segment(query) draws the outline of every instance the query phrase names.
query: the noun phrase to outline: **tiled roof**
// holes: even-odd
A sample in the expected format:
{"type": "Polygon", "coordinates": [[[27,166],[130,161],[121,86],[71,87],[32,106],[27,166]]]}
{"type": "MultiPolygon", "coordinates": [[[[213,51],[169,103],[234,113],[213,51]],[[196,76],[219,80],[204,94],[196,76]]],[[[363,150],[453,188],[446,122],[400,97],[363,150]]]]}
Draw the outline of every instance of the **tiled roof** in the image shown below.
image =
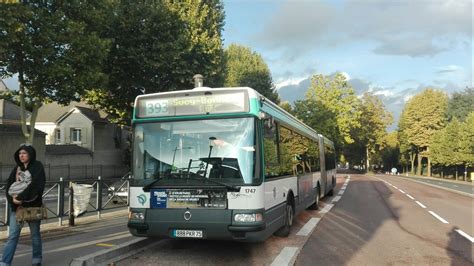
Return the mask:
{"type": "Polygon", "coordinates": [[[85,148],[73,144],[70,144],[66,145],[46,145],[46,152],[45,150],[46,155],[62,155],[81,154],[92,154],[90,153],[92,152],[85,148]]]}
{"type": "Polygon", "coordinates": [[[43,105],[38,111],[38,115],[36,121],[39,122],[55,122],[59,119],[64,115],[69,112],[74,108],[78,108],[84,115],[93,121],[102,122],[106,122],[107,113],[99,110],[94,110],[94,108],[84,102],[71,102],[68,106],[64,106],[54,102],[47,104],[43,105]]]}

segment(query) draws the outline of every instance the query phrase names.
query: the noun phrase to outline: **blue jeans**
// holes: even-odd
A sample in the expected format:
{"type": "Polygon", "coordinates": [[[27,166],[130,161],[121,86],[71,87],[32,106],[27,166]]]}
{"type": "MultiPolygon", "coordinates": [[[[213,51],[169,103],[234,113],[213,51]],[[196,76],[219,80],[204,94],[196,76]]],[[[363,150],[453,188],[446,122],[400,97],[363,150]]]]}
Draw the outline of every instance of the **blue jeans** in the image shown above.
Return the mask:
{"type": "MultiPolygon", "coordinates": [[[[9,235],[3,251],[2,259],[0,263],[0,266],[7,265],[11,265],[16,249],[20,235],[23,224],[17,223],[16,218],[15,212],[10,210],[9,223],[9,235]]],[[[41,220],[28,222],[30,230],[32,245],[32,264],[40,264],[42,261],[42,243],[40,231],[40,225],[41,221],[41,220]]]]}

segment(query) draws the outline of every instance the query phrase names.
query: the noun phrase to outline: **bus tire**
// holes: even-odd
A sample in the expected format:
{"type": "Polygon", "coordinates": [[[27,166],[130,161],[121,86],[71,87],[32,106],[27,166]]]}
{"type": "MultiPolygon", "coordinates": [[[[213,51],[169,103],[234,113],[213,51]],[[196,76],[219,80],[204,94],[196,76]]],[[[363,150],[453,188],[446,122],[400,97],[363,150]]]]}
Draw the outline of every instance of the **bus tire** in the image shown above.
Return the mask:
{"type": "Polygon", "coordinates": [[[311,205],[310,205],[309,209],[314,210],[318,210],[319,208],[320,193],[320,189],[318,185],[316,189],[315,202],[311,205]]]}
{"type": "Polygon", "coordinates": [[[285,208],[285,212],[284,216],[285,218],[285,222],[284,226],[279,229],[274,233],[276,236],[283,237],[287,237],[289,236],[291,227],[293,223],[294,213],[294,209],[290,201],[288,200],[287,200],[285,208]]]}

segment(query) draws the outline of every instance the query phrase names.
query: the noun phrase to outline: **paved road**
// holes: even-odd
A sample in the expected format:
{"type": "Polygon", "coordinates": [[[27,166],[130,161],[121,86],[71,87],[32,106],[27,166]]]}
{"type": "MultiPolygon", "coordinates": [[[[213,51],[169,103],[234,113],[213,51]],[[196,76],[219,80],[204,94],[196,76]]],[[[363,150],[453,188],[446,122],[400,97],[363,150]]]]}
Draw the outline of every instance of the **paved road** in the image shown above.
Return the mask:
{"type": "Polygon", "coordinates": [[[316,262],[321,265],[472,265],[474,252],[472,235],[474,235],[473,220],[473,198],[392,176],[371,176],[353,175],[343,197],[327,216],[323,218],[300,253],[295,265],[312,265],[316,262]]]}
{"type": "Polygon", "coordinates": [[[220,265],[224,264],[241,265],[328,265],[472,265],[473,243],[469,237],[474,236],[472,198],[392,176],[375,176],[351,175],[350,180],[343,176],[339,176],[335,195],[325,199],[319,211],[306,211],[298,216],[288,238],[271,237],[266,242],[253,244],[217,241],[181,240],[170,239],[159,240],[161,243],[143,252],[116,263],[118,265],[220,265]]]}

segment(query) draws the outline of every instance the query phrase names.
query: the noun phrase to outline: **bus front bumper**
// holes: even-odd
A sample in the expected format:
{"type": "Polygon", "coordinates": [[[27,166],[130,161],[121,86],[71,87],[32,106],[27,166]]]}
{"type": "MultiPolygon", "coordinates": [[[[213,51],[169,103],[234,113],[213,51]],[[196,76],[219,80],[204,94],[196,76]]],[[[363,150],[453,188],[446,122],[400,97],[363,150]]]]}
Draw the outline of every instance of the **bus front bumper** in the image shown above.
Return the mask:
{"type": "MultiPolygon", "coordinates": [[[[209,209],[143,209],[146,218],[143,221],[129,220],[128,227],[132,235],[136,236],[151,237],[161,237],[176,238],[176,231],[182,231],[199,232],[199,238],[208,239],[234,240],[243,241],[260,241],[267,237],[265,233],[266,225],[264,221],[241,223],[234,222],[232,218],[234,213],[250,212],[247,210],[243,211],[235,210],[209,209]],[[187,221],[184,217],[184,212],[189,212],[192,214],[187,221]]],[[[256,210],[262,213],[263,210],[256,210]]]]}

